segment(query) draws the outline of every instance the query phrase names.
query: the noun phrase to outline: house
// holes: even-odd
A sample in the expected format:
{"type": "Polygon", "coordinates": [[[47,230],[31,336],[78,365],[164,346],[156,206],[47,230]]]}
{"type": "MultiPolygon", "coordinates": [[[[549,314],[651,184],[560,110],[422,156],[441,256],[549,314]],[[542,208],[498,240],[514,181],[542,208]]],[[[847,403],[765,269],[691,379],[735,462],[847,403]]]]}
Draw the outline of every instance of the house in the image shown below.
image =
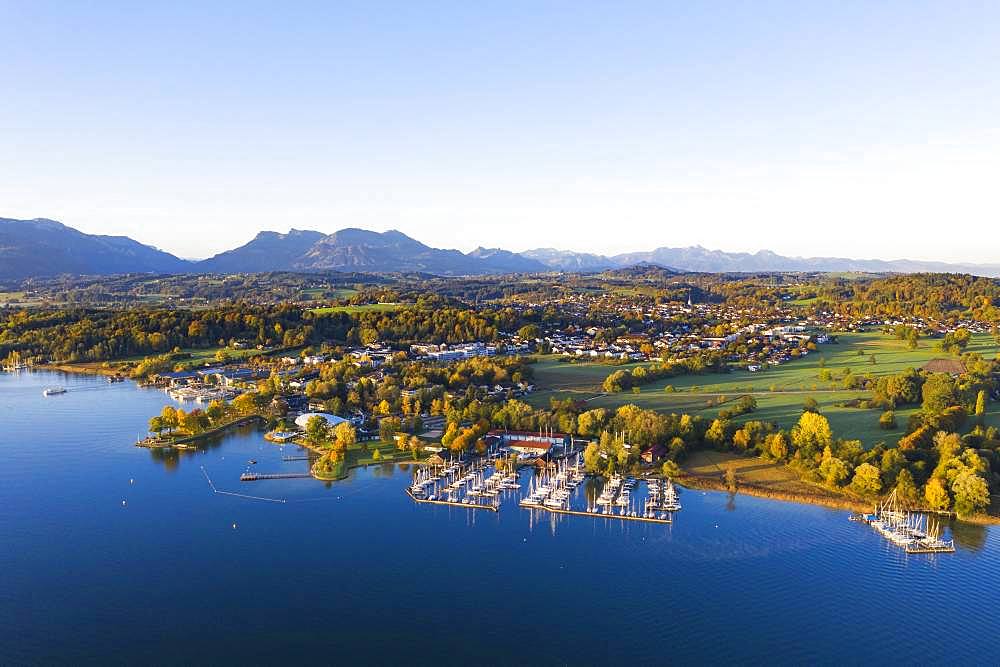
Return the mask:
{"type": "Polygon", "coordinates": [[[182,371],[178,372],[173,372],[159,373],[154,376],[154,380],[164,380],[168,382],[170,387],[176,387],[185,385],[193,381],[198,379],[199,375],[196,371],[182,371]]]}
{"type": "Polygon", "coordinates": [[[647,448],[640,453],[640,457],[645,463],[652,464],[658,462],[666,457],[668,450],[665,444],[659,443],[647,448]]]}
{"type": "Polygon", "coordinates": [[[966,372],[965,364],[959,360],[936,358],[925,363],[921,368],[931,373],[945,373],[955,377],[959,376],[966,372]]]}

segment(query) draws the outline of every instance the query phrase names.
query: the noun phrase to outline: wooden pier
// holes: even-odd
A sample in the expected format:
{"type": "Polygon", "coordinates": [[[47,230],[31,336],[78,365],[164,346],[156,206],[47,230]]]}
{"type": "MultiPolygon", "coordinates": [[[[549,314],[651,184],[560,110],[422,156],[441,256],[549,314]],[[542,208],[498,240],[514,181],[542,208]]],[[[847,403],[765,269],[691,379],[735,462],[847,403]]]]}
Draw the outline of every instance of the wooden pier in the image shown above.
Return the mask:
{"type": "Polygon", "coordinates": [[[264,473],[246,472],[240,475],[240,481],[244,482],[264,480],[289,479],[302,478],[309,478],[313,476],[309,472],[304,473],[300,472],[296,473],[264,473]]]}
{"type": "Polygon", "coordinates": [[[668,524],[672,523],[672,518],[663,519],[650,517],[609,514],[603,514],[594,512],[575,510],[551,508],[543,505],[519,505],[524,509],[535,510],[535,509],[558,514],[596,518],[603,519],[614,519],[662,524],[668,524]]]}
{"type": "Polygon", "coordinates": [[[423,499],[417,498],[407,487],[406,493],[414,502],[430,504],[443,505],[461,508],[483,510],[498,512],[499,510],[497,506],[484,504],[455,502],[444,500],[437,500],[423,499]]]}
{"type": "Polygon", "coordinates": [[[905,552],[908,554],[921,554],[944,553],[955,553],[956,550],[952,542],[937,546],[909,545],[905,546],[905,552]]]}
{"type": "Polygon", "coordinates": [[[300,455],[298,456],[283,456],[281,460],[287,462],[294,461],[307,461],[317,457],[312,457],[304,455],[300,455]]]}

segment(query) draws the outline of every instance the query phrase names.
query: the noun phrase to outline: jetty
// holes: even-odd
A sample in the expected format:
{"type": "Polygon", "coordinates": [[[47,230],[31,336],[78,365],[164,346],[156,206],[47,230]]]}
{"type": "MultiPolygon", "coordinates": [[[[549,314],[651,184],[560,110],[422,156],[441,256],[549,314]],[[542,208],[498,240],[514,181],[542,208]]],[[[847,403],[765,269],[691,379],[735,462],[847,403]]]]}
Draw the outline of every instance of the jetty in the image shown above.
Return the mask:
{"type": "Polygon", "coordinates": [[[668,524],[672,523],[672,518],[660,518],[638,515],[603,513],[592,511],[564,509],[549,507],[542,505],[530,505],[522,504],[521,507],[525,509],[535,509],[557,514],[588,517],[602,519],[616,519],[626,521],[632,521],[661,524],[668,524]]]}
{"type": "Polygon", "coordinates": [[[240,481],[244,482],[266,480],[288,479],[305,478],[312,478],[311,474],[307,472],[270,473],[243,472],[240,477],[240,481]]]}
{"type": "Polygon", "coordinates": [[[477,510],[484,510],[498,512],[499,508],[495,505],[470,502],[430,499],[424,499],[416,497],[408,487],[405,492],[414,502],[419,503],[440,505],[451,506],[461,508],[477,510]]]}

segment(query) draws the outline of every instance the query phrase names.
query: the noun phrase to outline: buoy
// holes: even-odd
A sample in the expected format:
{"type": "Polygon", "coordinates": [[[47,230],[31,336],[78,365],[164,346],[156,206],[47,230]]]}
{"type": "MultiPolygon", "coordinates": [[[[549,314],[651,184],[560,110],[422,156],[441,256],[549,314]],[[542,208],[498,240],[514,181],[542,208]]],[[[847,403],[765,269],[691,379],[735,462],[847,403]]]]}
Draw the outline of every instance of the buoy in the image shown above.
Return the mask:
{"type": "Polygon", "coordinates": [[[123,499],[122,504],[122,506],[126,506],[126,500],[123,499]]]}
{"type": "Polygon", "coordinates": [[[232,525],[233,530],[234,529],[237,529],[237,523],[234,522],[232,525]]]}
{"type": "Polygon", "coordinates": [[[134,478],[130,478],[130,485],[133,485],[134,483],[134,478]]]}

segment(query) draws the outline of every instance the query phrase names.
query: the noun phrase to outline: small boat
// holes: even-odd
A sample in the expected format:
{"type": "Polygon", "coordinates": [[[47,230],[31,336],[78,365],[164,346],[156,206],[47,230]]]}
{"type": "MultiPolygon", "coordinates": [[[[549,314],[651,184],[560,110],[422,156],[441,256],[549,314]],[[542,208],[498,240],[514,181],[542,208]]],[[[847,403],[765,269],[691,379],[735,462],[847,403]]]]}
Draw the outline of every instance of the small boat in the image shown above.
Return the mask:
{"type": "Polygon", "coordinates": [[[56,395],[63,394],[67,393],[67,389],[60,387],[52,387],[46,388],[43,392],[43,396],[51,396],[56,395]]]}
{"type": "Polygon", "coordinates": [[[248,465],[255,465],[257,464],[257,460],[253,459],[251,459],[248,461],[248,465]]]}

